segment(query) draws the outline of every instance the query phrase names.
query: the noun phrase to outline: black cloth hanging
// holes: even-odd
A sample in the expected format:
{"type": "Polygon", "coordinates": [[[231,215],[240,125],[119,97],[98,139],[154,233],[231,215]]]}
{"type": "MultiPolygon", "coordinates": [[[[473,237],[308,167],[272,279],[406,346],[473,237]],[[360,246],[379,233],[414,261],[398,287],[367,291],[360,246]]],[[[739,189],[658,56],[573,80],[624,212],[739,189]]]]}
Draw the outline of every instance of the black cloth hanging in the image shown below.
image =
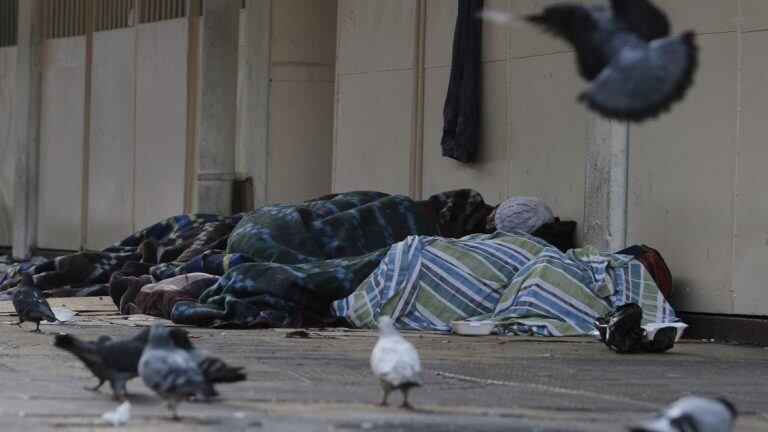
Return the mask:
{"type": "Polygon", "coordinates": [[[472,161],[477,154],[480,117],[480,89],[482,21],[481,16],[484,0],[458,0],[458,13],[453,42],[452,63],[449,84],[443,112],[444,119],[443,134],[441,142],[443,156],[463,162],[472,161]]]}

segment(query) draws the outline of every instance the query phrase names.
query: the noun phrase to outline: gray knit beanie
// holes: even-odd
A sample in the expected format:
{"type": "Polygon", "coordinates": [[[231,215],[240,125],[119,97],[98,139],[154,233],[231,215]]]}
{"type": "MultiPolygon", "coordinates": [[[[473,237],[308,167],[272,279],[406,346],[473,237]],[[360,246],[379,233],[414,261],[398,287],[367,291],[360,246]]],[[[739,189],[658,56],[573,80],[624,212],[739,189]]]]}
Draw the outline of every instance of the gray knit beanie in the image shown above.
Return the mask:
{"type": "Polygon", "coordinates": [[[495,224],[497,230],[506,232],[517,231],[528,233],[532,233],[543,225],[554,221],[553,213],[547,203],[540,198],[519,196],[510,198],[505,201],[498,206],[495,216],[495,224]]]}

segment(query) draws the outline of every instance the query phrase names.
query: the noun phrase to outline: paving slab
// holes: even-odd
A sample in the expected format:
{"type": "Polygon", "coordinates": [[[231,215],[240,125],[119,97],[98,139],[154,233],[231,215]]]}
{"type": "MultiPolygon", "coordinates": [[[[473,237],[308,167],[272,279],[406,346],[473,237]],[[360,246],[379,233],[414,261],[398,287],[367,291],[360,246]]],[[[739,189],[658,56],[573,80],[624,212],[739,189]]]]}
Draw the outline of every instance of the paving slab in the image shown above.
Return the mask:
{"type": "MultiPolygon", "coordinates": [[[[374,407],[381,395],[379,385],[370,373],[368,359],[377,335],[373,331],[340,329],[307,330],[307,338],[286,337],[291,329],[249,330],[187,328],[196,345],[216,353],[230,363],[246,366],[248,381],[219,387],[221,398],[209,403],[183,403],[180,408],[183,422],[171,422],[159,399],[137,378],[128,383],[133,416],[124,431],[593,431],[621,431],[683,395],[726,396],[741,410],[738,431],[768,431],[768,349],[725,345],[699,341],[682,341],[665,354],[617,355],[592,338],[465,337],[434,333],[405,333],[420,351],[423,365],[423,386],[412,392],[413,411],[374,407]]],[[[83,312],[66,325],[42,325],[43,334],[31,333],[32,325],[20,329],[6,324],[13,319],[5,305],[0,305],[0,413],[3,431],[91,431],[112,430],[101,419],[101,414],[117,407],[106,392],[92,393],[82,388],[96,381],[75,357],[52,346],[53,336],[62,331],[90,340],[103,334],[125,339],[157,319],[149,316],[120,316],[108,298],[84,300],[63,299],[57,302],[83,312]]],[[[399,395],[392,395],[393,406],[400,402],[399,395]]]]}

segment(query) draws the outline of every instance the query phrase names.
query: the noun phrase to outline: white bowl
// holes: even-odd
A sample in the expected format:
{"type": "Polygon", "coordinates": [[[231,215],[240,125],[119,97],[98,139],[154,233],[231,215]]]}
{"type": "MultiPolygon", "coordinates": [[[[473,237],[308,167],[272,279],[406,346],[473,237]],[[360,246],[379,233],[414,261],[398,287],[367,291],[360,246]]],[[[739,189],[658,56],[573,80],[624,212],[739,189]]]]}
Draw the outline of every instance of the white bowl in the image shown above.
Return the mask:
{"type": "Polygon", "coordinates": [[[687,324],[680,322],[673,323],[650,323],[642,326],[646,331],[647,338],[651,341],[654,337],[656,332],[660,329],[668,327],[675,327],[677,332],[676,335],[675,342],[678,342],[683,334],[684,330],[689,326],[687,324]]]}
{"type": "Polygon", "coordinates": [[[453,332],[460,335],[476,336],[477,335],[489,335],[496,326],[496,322],[487,320],[485,321],[452,321],[451,324],[453,332]]]}

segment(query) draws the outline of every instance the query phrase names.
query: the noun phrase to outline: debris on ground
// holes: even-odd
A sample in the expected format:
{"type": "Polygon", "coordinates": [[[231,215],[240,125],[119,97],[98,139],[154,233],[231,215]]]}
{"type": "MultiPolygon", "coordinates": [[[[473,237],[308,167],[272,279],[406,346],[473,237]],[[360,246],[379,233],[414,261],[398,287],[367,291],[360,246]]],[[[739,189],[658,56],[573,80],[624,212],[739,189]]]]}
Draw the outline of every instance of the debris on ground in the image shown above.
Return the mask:
{"type": "Polygon", "coordinates": [[[285,334],[285,338],[301,338],[305,339],[310,338],[310,334],[306,331],[302,330],[297,330],[299,331],[292,331],[285,334]]]}
{"type": "Polygon", "coordinates": [[[114,427],[118,427],[127,424],[130,418],[131,405],[129,401],[125,401],[115,410],[106,412],[102,415],[102,419],[106,422],[110,424],[114,427]]]}

